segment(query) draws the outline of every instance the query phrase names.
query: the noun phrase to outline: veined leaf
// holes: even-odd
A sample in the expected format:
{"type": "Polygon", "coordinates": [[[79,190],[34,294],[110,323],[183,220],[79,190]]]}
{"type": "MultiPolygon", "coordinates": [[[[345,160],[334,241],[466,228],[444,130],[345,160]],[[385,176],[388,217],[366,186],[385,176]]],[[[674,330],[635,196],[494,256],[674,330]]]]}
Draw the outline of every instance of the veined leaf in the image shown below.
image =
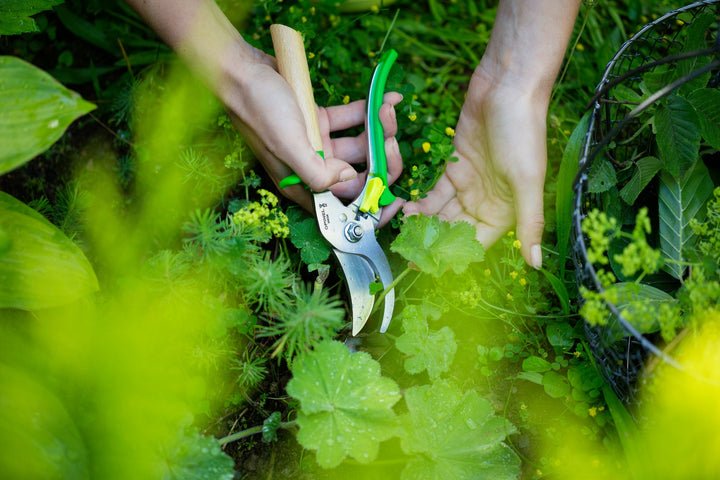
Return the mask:
{"type": "Polygon", "coordinates": [[[325,468],[332,468],[338,465],[349,455],[362,463],[368,463],[377,457],[379,443],[396,435],[397,431],[396,417],[392,407],[400,398],[398,386],[394,381],[380,375],[380,364],[364,352],[351,353],[344,344],[332,340],[319,343],[314,350],[298,355],[291,368],[293,377],[287,385],[287,393],[301,402],[297,420],[300,429],[296,438],[304,448],[316,450],[318,464],[325,468]]]}
{"type": "Polygon", "coordinates": [[[666,169],[674,176],[682,176],[687,169],[695,162],[698,156],[700,141],[700,132],[697,127],[699,120],[691,104],[682,97],[675,95],[658,105],[655,115],[656,139],[660,152],[660,156],[666,169]]]}
{"type": "Polygon", "coordinates": [[[607,191],[617,184],[617,178],[615,170],[612,164],[604,158],[598,157],[595,164],[590,169],[588,176],[588,192],[593,193],[601,193],[607,191]]]}
{"type": "Polygon", "coordinates": [[[391,245],[391,250],[400,254],[407,260],[413,262],[420,270],[437,278],[450,269],[459,274],[465,270],[471,262],[480,262],[484,257],[484,250],[475,237],[475,228],[467,222],[459,222],[451,223],[442,221],[436,216],[426,216],[422,214],[407,217],[400,233],[391,245]]]}
{"type": "Polygon", "coordinates": [[[177,444],[171,446],[165,456],[166,464],[166,470],[162,476],[162,480],[230,480],[234,478],[233,460],[221,450],[220,444],[215,438],[203,436],[196,432],[184,434],[178,439],[177,444]]]}
{"type": "Polygon", "coordinates": [[[3,0],[0,4],[0,35],[11,35],[39,31],[36,22],[31,17],[32,15],[51,8],[56,5],[62,4],[64,0],[3,0]]]}
{"type": "Polygon", "coordinates": [[[403,451],[415,457],[409,461],[401,475],[401,480],[426,480],[447,479],[460,480],[486,478],[497,480],[518,478],[520,461],[517,456],[509,447],[502,443],[506,436],[515,432],[515,427],[503,418],[495,416],[491,403],[480,397],[474,389],[464,393],[457,387],[445,381],[436,381],[435,384],[409,388],[405,394],[408,413],[400,417],[404,432],[401,444],[403,451]]]}
{"type": "Polygon", "coordinates": [[[290,237],[291,241],[295,247],[299,248],[302,260],[309,265],[325,262],[328,258],[331,252],[330,248],[318,229],[316,221],[310,217],[295,223],[291,223],[290,228],[290,237]]]}
{"type": "Polygon", "coordinates": [[[687,99],[695,110],[699,119],[700,128],[704,139],[715,149],[720,150],[720,91],[708,88],[702,88],[692,92],[687,99]]]}
{"type": "MultiPolygon", "coordinates": [[[[715,20],[714,15],[709,13],[705,13],[694,18],[691,24],[687,28],[687,33],[683,47],[683,52],[690,52],[706,48],[710,45],[707,40],[709,27],[715,20]]],[[[678,62],[675,74],[675,78],[680,78],[708,64],[711,60],[710,55],[703,55],[678,62]]],[[[706,86],[711,75],[710,70],[696,78],[680,86],[680,91],[684,94],[706,86]]]]}
{"type": "MultiPolygon", "coordinates": [[[[577,173],[580,153],[590,117],[590,113],[586,113],[573,131],[563,154],[558,174],[557,183],[556,216],[556,225],[558,258],[562,259],[566,258],[570,235],[574,202],[573,181],[577,173]]],[[[565,266],[565,262],[561,262],[563,273],[565,266]]],[[[561,273],[561,278],[565,276],[561,273]]]]}
{"type": "Polygon", "coordinates": [[[41,215],[8,194],[0,191],[0,236],[4,245],[0,252],[0,308],[15,308],[31,310],[53,307],[67,303],[98,289],[97,279],[91,266],[80,249],[56,227],[41,215]]]}
{"type": "Polygon", "coordinates": [[[628,205],[633,205],[637,198],[662,167],[663,165],[662,161],[657,158],[652,156],[648,156],[640,159],[636,162],[636,169],[628,183],[621,189],[619,195],[628,205]]]}
{"type": "Polygon", "coordinates": [[[69,124],[80,116],[94,109],[94,105],[82,99],[78,94],[67,89],[43,71],[15,57],[1,56],[0,61],[0,143],[0,174],[16,168],[44,151],[60,138],[69,124]]]}
{"type": "Polygon", "coordinates": [[[712,194],[713,184],[708,171],[702,161],[697,161],[693,168],[681,180],[665,171],[661,175],[661,181],[659,195],[659,213],[660,247],[665,259],[671,261],[666,263],[666,268],[676,279],[682,279],[686,267],[672,262],[684,262],[683,250],[693,247],[696,240],[696,236],[689,224],[691,219],[695,218],[702,222],[706,214],[705,204],[712,194]]]}
{"type": "Polygon", "coordinates": [[[449,370],[454,358],[457,348],[454,333],[447,325],[436,331],[430,330],[427,321],[428,311],[420,306],[412,305],[405,308],[402,313],[404,334],[396,339],[396,348],[410,357],[405,359],[404,366],[409,373],[416,374],[426,370],[431,379],[437,378],[443,373],[449,370]]]}

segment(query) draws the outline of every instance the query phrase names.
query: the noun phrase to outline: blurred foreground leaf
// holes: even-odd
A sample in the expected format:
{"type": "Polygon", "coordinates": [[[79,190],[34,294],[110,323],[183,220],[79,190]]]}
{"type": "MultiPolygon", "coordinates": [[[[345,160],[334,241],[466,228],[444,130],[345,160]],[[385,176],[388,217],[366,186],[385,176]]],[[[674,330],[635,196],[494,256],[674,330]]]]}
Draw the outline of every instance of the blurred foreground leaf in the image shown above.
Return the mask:
{"type": "Polygon", "coordinates": [[[161,480],[230,480],[234,478],[233,460],[222,451],[219,443],[215,438],[203,436],[197,433],[182,436],[179,442],[166,458],[167,469],[161,480]]]}
{"type": "Polygon", "coordinates": [[[94,105],[82,99],[78,94],[67,89],[45,72],[30,64],[17,58],[8,56],[0,56],[0,127],[0,174],[10,171],[43,152],[62,136],[68,126],[76,119],[94,109],[94,105]]]}
{"type": "Polygon", "coordinates": [[[52,307],[68,303],[98,289],[98,283],[92,267],[80,249],[64,234],[41,215],[32,209],[8,194],[0,191],[0,308],[14,308],[33,310],[52,307]]]}
{"type": "Polygon", "coordinates": [[[380,376],[380,364],[364,352],[351,353],[344,344],[334,341],[319,343],[315,350],[299,355],[292,366],[293,377],[287,385],[287,393],[301,402],[297,420],[300,429],[296,438],[304,448],[316,450],[318,464],[324,468],[331,468],[339,465],[348,454],[361,463],[371,462],[377,456],[379,443],[394,436],[397,432],[396,417],[392,407],[400,398],[397,384],[393,380],[380,376]]]}

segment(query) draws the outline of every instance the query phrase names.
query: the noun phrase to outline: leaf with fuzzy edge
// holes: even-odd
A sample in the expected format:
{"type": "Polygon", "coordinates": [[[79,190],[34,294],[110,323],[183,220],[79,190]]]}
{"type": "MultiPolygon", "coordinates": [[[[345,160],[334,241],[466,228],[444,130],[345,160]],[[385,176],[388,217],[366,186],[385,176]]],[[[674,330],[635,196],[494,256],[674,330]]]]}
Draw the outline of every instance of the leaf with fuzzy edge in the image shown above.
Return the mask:
{"type": "Polygon", "coordinates": [[[459,480],[485,478],[491,478],[495,480],[518,479],[520,462],[515,452],[502,442],[509,435],[515,432],[514,426],[503,418],[495,416],[491,404],[472,389],[463,393],[458,387],[445,381],[437,381],[430,385],[409,388],[404,395],[409,412],[401,417],[401,424],[404,431],[401,446],[405,453],[413,456],[404,469],[401,476],[401,480],[424,480],[447,479],[459,480]]]}
{"type": "Polygon", "coordinates": [[[435,277],[439,277],[450,269],[459,275],[468,267],[470,263],[482,261],[484,257],[484,250],[475,237],[476,232],[474,227],[466,222],[459,222],[451,223],[442,221],[436,216],[426,216],[422,214],[406,217],[399,234],[391,245],[391,250],[401,255],[407,260],[414,263],[420,270],[435,277]]]}
{"type": "Polygon", "coordinates": [[[314,350],[298,355],[291,368],[293,376],[287,386],[287,393],[301,402],[296,422],[300,428],[296,438],[304,448],[315,450],[318,464],[324,468],[331,468],[340,464],[348,455],[363,463],[368,463],[377,457],[379,443],[397,435],[396,417],[392,407],[400,398],[398,385],[392,380],[380,375],[380,364],[364,352],[351,353],[345,345],[336,341],[326,341],[318,344],[314,350]]]}
{"type": "Polygon", "coordinates": [[[405,308],[402,313],[404,334],[396,339],[396,349],[409,356],[404,361],[405,370],[412,374],[416,374],[426,370],[431,379],[436,379],[443,373],[449,370],[454,358],[457,348],[454,333],[447,325],[436,331],[429,330],[427,319],[428,315],[433,313],[420,306],[412,305],[405,308]]]}
{"type": "Polygon", "coordinates": [[[687,267],[673,262],[684,262],[685,258],[683,254],[685,250],[693,247],[697,237],[690,225],[690,220],[695,218],[699,221],[703,220],[706,214],[704,207],[706,202],[712,194],[713,184],[707,169],[702,161],[697,161],[694,167],[681,180],[665,171],[661,175],[661,180],[659,194],[659,218],[660,246],[664,258],[671,261],[666,263],[664,268],[677,279],[681,280],[687,267]]]}

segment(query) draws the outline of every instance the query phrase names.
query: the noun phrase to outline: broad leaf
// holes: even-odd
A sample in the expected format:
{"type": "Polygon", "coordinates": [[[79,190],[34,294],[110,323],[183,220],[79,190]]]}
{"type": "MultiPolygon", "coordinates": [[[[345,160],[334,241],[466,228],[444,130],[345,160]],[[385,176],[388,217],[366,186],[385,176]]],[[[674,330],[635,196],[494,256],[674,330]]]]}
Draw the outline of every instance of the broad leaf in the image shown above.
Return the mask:
{"type": "Polygon", "coordinates": [[[685,262],[683,251],[693,247],[697,238],[690,225],[690,220],[694,218],[701,222],[706,216],[705,204],[712,194],[713,184],[707,169],[702,161],[698,161],[693,169],[687,173],[682,180],[664,171],[661,175],[661,180],[659,194],[659,219],[660,247],[666,262],[665,268],[677,279],[682,279],[687,266],[671,262],[685,262]]]}
{"type": "Polygon", "coordinates": [[[593,193],[601,193],[607,191],[617,184],[617,179],[616,172],[612,164],[604,158],[598,157],[595,164],[591,168],[588,174],[588,192],[593,193]]]}
{"type": "Polygon", "coordinates": [[[232,480],[234,476],[234,461],[222,451],[219,443],[215,438],[203,436],[197,433],[183,435],[179,440],[166,454],[164,463],[167,469],[162,476],[162,480],[232,480]]]}
{"type": "Polygon", "coordinates": [[[506,445],[502,443],[506,436],[515,433],[513,425],[503,418],[495,416],[491,404],[479,396],[475,389],[462,393],[458,387],[444,381],[438,381],[431,385],[409,388],[404,395],[409,412],[401,417],[401,423],[404,430],[401,446],[406,454],[414,456],[408,463],[402,473],[401,480],[423,480],[450,479],[457,480],[491,478],[495,480],[518,478],[520,462],[516,454],[506,445]]]}
{"type": "Polygon", "coordinates": [[[412,305],[405,308],[402,313],[404,334],[396,339],[396,348],[409,357],[405,359],[404,366],[410,374],[416,374],[426,370],[430,378],[434,379],[450,369],[457,347],[453,331],[447,326],[442,327],[439,331],[434,331],[429,328],[427,320],[428,311],[418,306],[412,305]]]}
{"type": "Polygon", "coordinates": [[[450,269],[459,274],[465,270],[470,263],[482,261],[484,257],[484,250],[475,237],[476,232],[474,227],[466,222],[449,223],[441,220],[436,216],[427,216],[420,214],[406,218],[399,234],[391,245],[391,250],[401,255],[407,260],[414,263],[420,270],[437,278],[450,269]]]}
{"type": "Polygon", "coordinates": [[[330,248],[318,229],[316,221],[310,217],[296,223],[291,223],[290,228],[290,237],[291,241],[300,251],[302,261],[309,265],[321,263],[326,261],[331,251],[330,248]]]}
{"type": "Polygon", "coordinates": [[[550,362],[538,356],[533,355],[524,359],[522,365],[523,370],[530,372],[545,372],[551,370],[552,366],[550,362]]]}
{"type": "Polygon", "coordinates": [[[15,308],[31,310],[53,307],[67,303],[98,289],[97,279],[91,266],[80,249],[56,227],[32,209],[6,193],[0,191],[0,236],[4,245],[0,253],[0,308],[15,308]]]}
{"type": "Polygon", "coordinates": [[[60,138],[70,123],[80,116],[94,109],[94,105],[82,99],[78,94],[67,89],[43,71],[15,57],[1,56],[0,61],[0,143],[0,175],[21,165],[44,151],[60,138]]]}
{"type": "MultiPolygon", "coordinates": [[[[578,170],[578,165],[581,150],[591,114],[586,113],[575,128],[563,153],[557,180],[556,219],[556,227],[558,258],[565,259],[569,242],[574,204],[573,182],[578,170]]],[[[565,266],[565,262],[561,262],[563,273],[565,266]]]]}
{"type": "Polygon", "coordinates": [[[32,15],[51,8],[62,3],[65,0],[3,0],[0,4],[0,35],[11,35],[39,31],[36,22],[31,17],[32,15]]]}
{"type": "MultiPolygon", "coordinates": [[[[656,312],[659,305],[663,303],[677,303],[676,299],[664,291],[650,285],[631,282],[621,282],[611,286],[608,291],[612,296],[618,298],[616,305],[623,316],[639,333],[644,334],[655,332],[661,329],[657,315],[650,312],[656,312]]],[[[630,334],[618,321],[614,316],[610,316],[608,323],[608,335],[612,342],[616,342],[630,334]]]]}
{"type": "Polygon", "coordinates": [[[636,163],[636,168],[631,178],[625,186],[620,191],[619,195],[628,205],[633,205],[637,198],[662,167],[663,165],[662,161],[653,156],[650,156],[639,159],[636,163]]]}
{"type": "Polygon", "coordinates": [[[542,384],[546,393],[553,398],[558,398],[563,397],[569,394],[571,388],[567,379],[563,376],[553,371],[548,371],[543,374],[542,380],[542,384]]]}
{"type": "Polygon", "coordinates": [[[692,105],[682,97],[675,95],[658,105],[655,115],[656,139],[664,166],[673,176],[681,176],[697,160],[700,142],[700,132],[697,127],[699,120],[692,105]]]}
{"type": "MultiPolygon", "coordinates": [[[[686,29],[687,32],[683,47],[683,52],[689,52],[704,49],[710,46],[708,40],[709,27],[715,20],[714,15],[709,13],[705,13],[694,18],[692,22],[686,29]]],[[[710,55],[703,55],[678,62],[675,72],[675,78],[680,78],[708,64],[711,60],[710,55]]],[[[706,86],[711,76],[711,72],[709,71],[692,80],[687,82],[680,86],[680,91],[684,94],[706,86]]]]}
{"type": "Polygon", "coordinates": [[[688,100],[695,110],[698,116],[700,128],[703,138],[715,149],[720,150],[720,93],[717,89],[703,88],[693,92],[688,96],[688,100]]]}
{"type": "Polygon", "coordinates": [[[317,451],[317,461],[321,467],[330,468],[337,466],[349,455],[362,463],[368,463],[377,457],[379,443],[396,435],[397,431],[396,417],[392,407],[400,398],[398,387],[394,380],[380,376],[380,365],[365,352],[351,353],[344,344],[334,341],[325,341],[317,345],[314,350],[298,355],[291,368],[293,377],[287,385],[287,393],[301,402],[297,420],[300,429],[297,435],[298,442],[305,448],[317,451]]]}

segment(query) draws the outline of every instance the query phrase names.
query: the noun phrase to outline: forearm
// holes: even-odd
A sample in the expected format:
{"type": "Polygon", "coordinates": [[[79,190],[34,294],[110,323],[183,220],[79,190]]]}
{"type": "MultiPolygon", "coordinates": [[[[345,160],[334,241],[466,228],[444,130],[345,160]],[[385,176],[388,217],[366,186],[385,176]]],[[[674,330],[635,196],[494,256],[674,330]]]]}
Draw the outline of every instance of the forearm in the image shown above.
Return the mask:
{"type": "Polygon", "coordinates": [[[501,0],[488,46],[476,73],[486,77],[493,84],[512,85],[526,90],[531,94],[549,98],[550,93],[562,62],[573,28],[581,0],[501,0]]]}

